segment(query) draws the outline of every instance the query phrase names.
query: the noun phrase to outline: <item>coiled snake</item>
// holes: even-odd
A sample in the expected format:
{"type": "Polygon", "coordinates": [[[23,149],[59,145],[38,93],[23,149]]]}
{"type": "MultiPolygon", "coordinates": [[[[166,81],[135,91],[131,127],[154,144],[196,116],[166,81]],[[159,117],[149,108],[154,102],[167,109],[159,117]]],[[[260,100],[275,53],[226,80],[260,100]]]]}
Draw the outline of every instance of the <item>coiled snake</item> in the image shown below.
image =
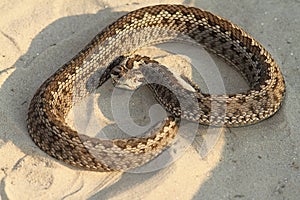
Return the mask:
{"type": "Polygon", "coordinates": [[[139,9],[129,13],[120,18],[94,37],[90,43],[72,59],[64,65],[42,84],[35,94],[30,104],[27,121],[29,134],[38,147],[49,155],[72,165],[90,170],[105,171],[125,170],[139,166],[147,162],[156,156],[168,146],[176,135],[178,125],[176,117],[180,116],[204,124],[235,126],[252,124],[272,116],[279,108],[283,99],[285,91],[284,80],[278,66],[269,53],[251,36],[236,25],[227,20],[201,9],[179,5],[157,5],[139,9]],[[145,137],[124,139],[104,140],[89,137],[78,133],[69,127],[64,119],[73,105],[81,100],[110,78],[112,69],[120,63],[119,56],[128,54],[143,46],[164,42],[169,40],[191,40],[202,45],[209,51],[222,57],[240,72],[249,83],[250,89],[244,93],[229,95],[216,95],[202,94],[196,86],[191,83],[195,89],[199,108],[195,110],[182,110],[177,104],[171,103],[173,96],[158,85],[153,85],[158,100],[175,116],[171,116],[151,130],[145,137]],[[211,109],[212,104],[217,109],[211,109]]]}

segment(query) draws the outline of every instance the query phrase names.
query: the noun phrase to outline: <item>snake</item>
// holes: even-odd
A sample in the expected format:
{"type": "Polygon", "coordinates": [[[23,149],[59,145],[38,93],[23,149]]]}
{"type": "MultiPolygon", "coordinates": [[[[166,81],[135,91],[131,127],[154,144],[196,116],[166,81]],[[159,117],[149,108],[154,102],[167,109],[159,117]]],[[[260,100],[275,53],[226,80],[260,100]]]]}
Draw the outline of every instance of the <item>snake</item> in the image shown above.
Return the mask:
{"type": "MultiPolygon", "coordinates": [[[[280,109],[285,93],[285,82],[278,65],[265,48],[249,34],[237,25],[217,15],[199,8],[177,5],[162,4],[142,8],[132,11],[121,17],[98,33],[84,48],[69,61],[63,65],[40,86],[35,93],[29,105],[27,124],[29,135],[37,146],[47,154],[65,163],[82,169],[105,172],[118,171],[124,171],[141,166],[156,157],[170,145],[176,136],[179,125],[178,116],[201,124],[232,127],[254,124],[270,117],[280,109]],[[134,137],[119,139],[104,139],[92,137],[76,132],[66,121],[66,117],[73,106],[91,94],[111,77],[113,69],[125,63],[123,55],[128,55],[145,46],[162,43],[169,41],[191,41],[203,46],[208,51],[221,57],[242,75],[249,84],[250,89],[244,92],[233,94],[205,94],[192,82],[187,81],[194,89],[191,95],[196,98],[198,109],[192,109],[187,105],[185,110],[179,107],[170,91],[159,84],[152,83],[152,87],[156,97],[159,101],[171,113],[163,121],[157,124],[140,137],[134,137]]],[[[148,62],[144,60],[143,65],[150,65],[156,62],[148,62]]],[[[130,63],[125,58],[127,66],[134,65],[134,61],[130,63]]],[[[189,90],[184,90],[181,96],[185,96],[189,90]]],[[[172,78],[165,78],[169,81],[177,81],[172,78]]],[[[159,70],[163,74],[168,70],[159,70]]],[[[154,65],[154,70],[158,70],[154,65]]]]}

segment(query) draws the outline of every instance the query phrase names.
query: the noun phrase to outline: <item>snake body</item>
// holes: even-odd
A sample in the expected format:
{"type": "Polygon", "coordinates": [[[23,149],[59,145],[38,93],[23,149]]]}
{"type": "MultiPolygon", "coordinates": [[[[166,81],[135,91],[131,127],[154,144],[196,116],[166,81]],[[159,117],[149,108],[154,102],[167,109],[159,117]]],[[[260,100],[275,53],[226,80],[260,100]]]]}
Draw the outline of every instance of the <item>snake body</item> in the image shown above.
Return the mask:
{"type": "Polygon", "coordinates": [[[256,123],[273,115],[279,108],[284,97],[285,89],[284,80],[277,64],[268,52],[252,37],[240,28],[227,20],[201,9],[179,5],[157,5],[142,8],[131,12],[118,19],[94,37],[90,43],[73,58],[59,69],[40,86],[30,103],[27,121],[29,134],[38,147],[49,155],[74,166],[90,170],[107,171],[125,170],[139,166],[149,161],[171,144],[175,136],[178,125],[176,119],[171,116],[159,124],[144,137],[137,138],[106,140],[89,137],[81,134],[69,127],[65,120],[66,116],[74,104],[80,101],[110,78],[111,71],[118,63],[118,56],[129,54],[141,47],[171,40],[191,40],[200,44],[210,51],[222,57],[238,70],[249,82],[250,90],[244,93],[229,95],[214,95],[202,94],[199,88],[195,87],[199,108],[195,110],[191,109],[184,110],[179,108],[177,104],[172,104],[174,96],[158,85],[154,85],[157,99],[173,114],[205,124],[232,126],[238,126],[256,123]]]}

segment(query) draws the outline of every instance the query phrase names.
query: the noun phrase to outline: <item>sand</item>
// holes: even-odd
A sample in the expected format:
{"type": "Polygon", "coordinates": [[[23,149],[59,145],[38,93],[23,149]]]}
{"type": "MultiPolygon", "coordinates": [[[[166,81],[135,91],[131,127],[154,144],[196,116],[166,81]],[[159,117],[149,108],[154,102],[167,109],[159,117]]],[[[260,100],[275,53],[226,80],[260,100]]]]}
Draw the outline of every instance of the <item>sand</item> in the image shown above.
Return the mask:
{"type": "MultiPolygon", "coordinates": [[[[300,2],[291,0],[283,1],[272,0],[260,1],[242,1],[222,0],[203,1],[157,0],[146,3],[138,0],[116,1],[99,0],[95,1],[37,1],[33,0],[21,1],[12,1],[2,0],[0,4],[0,155],[0,199],[157,199],[298,199],[300,194],[300,182],[299,159],[300,149],[299,118],[300,110],[299,95],[300,83],[299,58],[300,2]],[[95,34],[122,15],[130,11],[148,5],[161,4],[164,3],[176,3],[199,7],[225,17],[238,24],[251,34],[267,48],[279,64],[287,83],[287,95],[282,108],[275,116],[256,125],[240,128],[212,129],[207,133],[207,127],[200,127],[195,139],[191,145],[187,145],[177,154],[178,158],[168,166],[164,168],[157,167],[156,171],[102,173],[82,170],[66,165],[52,158],[40,150],[29,137],[26,126],[27,111],[31,98],[38,87],[63,64],[69,60],[88,43],[95,34]]],[[[188,76],[192,75],[191,66],[197,65],[197,54],[193,54],[192,47],[183,46],[180,53],[171,54],[165,50],[175,44],[159,45],[163,50],[152,47],[143,51],[163,55],[160,61],[173,66],[175,70],[185,66],[182,72],[188,76]]],[[[98,94],[100,111],[90,118],[100,124],[107,133],[117,130],[112,114],[109,95],[115,89],[107,83],[98,94]]],[[[242,79],[213,56],[215,62],[220,68],[221,76],[227,92],[237,92],[246,85],[242,79]]],[[[154,101],[152,95],[143,90],[132,104],[136,108],[132,114],[139,123],[147,123],[149,104],[154,101]]],[[[215,76],[204,70],[205,76],[211,76],[210,81],[215,76]]],[[[76,115],[72,115],[70,119],[76,122],[76,115]]],[[[220,90],[212,85],[207,89],[220,90]]]]}

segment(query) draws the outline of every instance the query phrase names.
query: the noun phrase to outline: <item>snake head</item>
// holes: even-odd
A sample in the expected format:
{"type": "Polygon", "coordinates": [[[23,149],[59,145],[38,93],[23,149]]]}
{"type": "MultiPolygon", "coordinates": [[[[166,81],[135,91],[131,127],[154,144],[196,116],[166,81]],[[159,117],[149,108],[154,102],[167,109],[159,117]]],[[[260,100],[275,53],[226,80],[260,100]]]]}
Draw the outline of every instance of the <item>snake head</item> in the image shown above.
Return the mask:
{"type": "Polygon", "coordinates": [[[135,90],[139,87],[145,82],[144,77],[144,76],[140,70],[140,65],[147,63],[146,59],[150,59],[149,57],[145,57],[138,55],[133,55],[131,56],[123,56],[124,60],[123,58],[121,62],[115,62],[117,63],[112,70],[111,73],[112,82],[115,87],[128,90],[135,90]]]}

